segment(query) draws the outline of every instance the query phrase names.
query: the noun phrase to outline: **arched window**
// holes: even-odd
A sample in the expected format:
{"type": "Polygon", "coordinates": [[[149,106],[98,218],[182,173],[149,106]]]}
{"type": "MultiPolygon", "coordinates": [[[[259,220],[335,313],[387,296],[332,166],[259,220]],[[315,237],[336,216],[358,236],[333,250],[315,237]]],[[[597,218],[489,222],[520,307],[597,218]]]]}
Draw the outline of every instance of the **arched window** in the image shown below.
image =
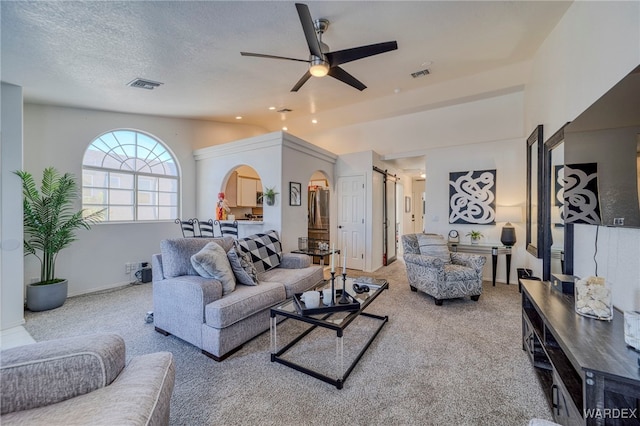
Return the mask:
{"type": "Polygon", "coordinates": [[[83,207],[89,211],[106,209],[103,220],[108,222],[129,221],[149,221],[172,220],[178,217],[179,193],[179,177],[177,163],[166,147],[158,140],[147,134],[132,130],[116,130],[104,134],[93,140],[84,155],[82,169],[83,207]]]}

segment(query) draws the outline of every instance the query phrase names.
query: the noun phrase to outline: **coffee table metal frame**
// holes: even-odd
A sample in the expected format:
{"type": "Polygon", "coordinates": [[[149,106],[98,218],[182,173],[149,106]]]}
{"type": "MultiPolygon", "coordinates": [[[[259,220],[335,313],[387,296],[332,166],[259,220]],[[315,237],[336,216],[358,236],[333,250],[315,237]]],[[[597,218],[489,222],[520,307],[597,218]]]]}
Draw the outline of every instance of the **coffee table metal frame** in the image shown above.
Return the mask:
{"type": "MultiPolygon", "coordinates": [[[[362,305],[358,311],[348,312],[339,324],[328,321],[330,317],[339,314],[345,314],[345,312],[337,312],[308,316],[301,315],[295,310],[293,299],[290,299],[270,309],[271,362],[279,363],[333,385],[338,389],[342,389],[344,383],[365,352],[380,332],[388,320],[388,316],[381,316],[363,312],[371,302],[377,298],[383,291],[388,289],[388,281],[379,288],[373,289],[367,294],[355,294],[362,305]],[[337,372],[336,379],[289,360],[281,357],[317,327],[327,328],[336,331],[336,356],[337,372]],[[344,332],[348,325],[360,315],[379,320],[380,324],[350,365],[344,370],[344,345],[343,338],[344,332]],[[311,326],[282,348],[278,350],[277,331],[277,315],[311,324],[311,326]]],[[[326,281],[316,288],[326,287],[326,281]]]]}

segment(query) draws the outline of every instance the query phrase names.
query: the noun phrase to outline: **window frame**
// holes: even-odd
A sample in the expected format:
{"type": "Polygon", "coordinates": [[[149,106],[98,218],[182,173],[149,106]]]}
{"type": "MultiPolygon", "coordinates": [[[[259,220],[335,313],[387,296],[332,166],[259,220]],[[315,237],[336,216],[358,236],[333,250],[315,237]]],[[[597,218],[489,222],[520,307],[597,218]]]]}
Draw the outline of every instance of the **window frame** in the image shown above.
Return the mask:
{"type": "Polygon", "coordinates": [[[128,128],[118,128],[103,133],[95,137],[88,145],[82,158],[82,208],[90,210],[115,207],[128,207],[132,209],[132,218],[117,220],[109,219],[108,213],[102,223],[107,224],[172,222],[176,219],[172,217],[161,218],[161,208],[175,208],[176,217],[180,217],[182,194],[182,176],[181,169],[176,156],[166,144],[159,138],[147,132],[128,128]],[[143,158],[138,154],[141,146],[146,150],[152,152],[159,146],[164,151],[159,154],[155,154],[154,158],[159,158],[166,153],[175,167],[175,174],[158,174],[139,170],[146,168],[153,169],[148,161],[149,157],[143,158]],[[103,154],[103,159],[99,162],[104,163],[104,157],[116,158],[111,153],[120,146],[121,153],[125,153],[128,156],[119,158],[121,168],[106,167],[92,164],[85,164],[87,155],[92,146],[103,154]],[[110,191],[115,189],[133,192],[131,204],[112,203],[110,191]],[[96,186],[93,178],[90,186],[85,183],[85,171],[96,171],[106,173],[103,186],[96,186]],[[132,183],[131,188],[112,188],[111,180],[118,177],[111,174],[128,175],[132,177],[132,183]],[[85,202],[84,196],[87,190],[104,191],[106,200],[101,204],[85,202]],[[157,219],[140,219],[140,207],[154,207],[157,219]],[[155,189],[140,189],[140,179],[145,177],[155,179],[155,189]],[[130,132],[134,134],[133,143],[129,142],[125,144],[117,139],[117,132],[130,132]],[[151,193],[155,201],[150,204],[139,205],[140,192],[151,193]],[[175,181],[175,191],[161,190],[161,179],[175,181]],[[141,135],[152,140],[157,144],[151,149],[139,143],[139,135],[141,135]],[[175,196],[175,204],[161,204],[162,194],[168,194],[169,197],[175,196]],[[136,170],[126,166],[131,164],[131,160],[144,161],[144,166],[138,166],[136,170]],[[118,141],[117,145],[109,144],[101,138],[111,134],[114,141],[118,141]],[[133,145],[135,149],[135,156],[129,155],[123,145],[133,145]],[[106,151],[98,145],[93,145],[99,140],[110,150],[106,151]]]}

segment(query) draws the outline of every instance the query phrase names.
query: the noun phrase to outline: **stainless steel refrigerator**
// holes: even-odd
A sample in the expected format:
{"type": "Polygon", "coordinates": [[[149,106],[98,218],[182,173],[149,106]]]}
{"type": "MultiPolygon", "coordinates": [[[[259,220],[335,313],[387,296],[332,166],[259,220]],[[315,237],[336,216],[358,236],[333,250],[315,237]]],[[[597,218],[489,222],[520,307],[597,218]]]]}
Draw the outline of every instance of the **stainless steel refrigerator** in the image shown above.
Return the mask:
{"type": "Polygon", "coordinates": [[[330,190],[323,188],[317,188],[315,189],[310,189],[308,195],[308,238],[312,240],[322,240],[329,243],[329,214],[330,190]]]}

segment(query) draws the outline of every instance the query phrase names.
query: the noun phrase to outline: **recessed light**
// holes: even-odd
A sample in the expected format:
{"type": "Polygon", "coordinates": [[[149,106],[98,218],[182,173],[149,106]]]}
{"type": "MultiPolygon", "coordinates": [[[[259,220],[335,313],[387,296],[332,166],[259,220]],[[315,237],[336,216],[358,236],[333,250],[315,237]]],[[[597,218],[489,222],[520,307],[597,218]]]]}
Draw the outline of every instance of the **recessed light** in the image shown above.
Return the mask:
{"type": "Polygon", "coordinates": [[[318,121],[316,119],[312,119],[311,121],[313,124],[317,124],[318,121]]]}
{"type": "Polygon", "coordinates": [[[283,131],[287,131],[288,129],[289,128],[285,126],[283,127],[282,128],[283,131]]]}
{"type": "Polygon", "coordinates": [[[235,118],[236,120],[240,120],[244,117],[240,116],[236,116],[235,118]]]}
{"type": "Polygon", "coordinates": [[[275,110],[277,108],[273,106],[271,106],[267,109],[271,110],[275,110]]]}

